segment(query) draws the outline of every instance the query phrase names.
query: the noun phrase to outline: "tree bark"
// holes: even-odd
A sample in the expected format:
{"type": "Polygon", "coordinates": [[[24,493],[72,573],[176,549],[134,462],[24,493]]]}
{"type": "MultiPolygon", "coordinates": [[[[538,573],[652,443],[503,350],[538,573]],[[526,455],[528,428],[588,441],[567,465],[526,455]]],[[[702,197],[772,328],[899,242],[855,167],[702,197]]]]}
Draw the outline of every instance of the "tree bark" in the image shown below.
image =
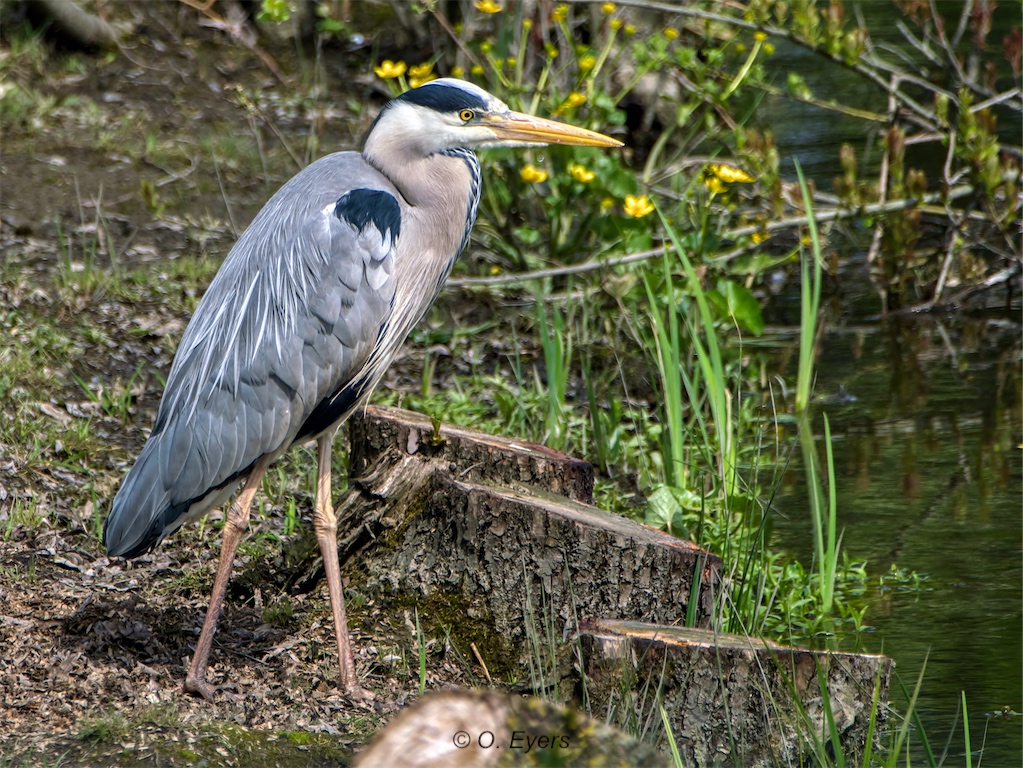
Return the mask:
{"type": "Polygon", "coordinates": [[[538,666],[537,647],[559,646],[558,658],[542,661],[565,672],[573,650],[562,641],[576,629],[580,619],[610,616],[668,624],[686,617],[692,598],[697,624],[709,623],[721,560],[695,545],[581,501],[592,499],[592,467],[544,447],[444,426],[435,439],[433,426],[419,414],[371,407],[351,425],[353,487],[338,506],[339,529],[351,531],[340,545],[351,578],[378,602],[416,608],[427,626],[448,628],[454,641],[476,646],[490,670],[522,677],[538,666]]]}
{"type": "Polygon", "coordinates": [[[589,465],[540,446],[431,423],[420,415],[392,409],[368,408],[351,420],[350,489],[338,506],[339,529],[349,531],[340,546],[350,584],[385,612],[415,611],[428,633],[444,632],[466,658],[475,655],[493,675],[516,679],[550,697],[572,698],[595,717],[609,719],[624,729],[661,727],[658,706],[662,701],[686,765],[767,766],[802,763],[831,749],[825,703],[830,710],[843,753],[863,755],[877,686],[877,723],[882,722],[892,661],[880,656],[820,652],[714,632],[708,628],[722,585],[720,558],[690,543],[591,505],[593,476],[589,465]]]}
{"type": "Polygon", "coordinates": [[[772,768],[777,765],[808,765],[814,740],[823,752],[830,752],[830,735],[825,716],[822,680],[847,764],[861,763],[874,703],[874,684],[878,683],[876,733],[880,733],[885,717],[888,686],[894,663],[884,656],[806,650],[754,638],[720,634],[704,629],[653,626],[636,622],[602,620],[585,624],[580,634],[590,706],[593,712],[617,712],[618,720],[635,715],[646,691],[659,691],[684,764],[772,768]]]}

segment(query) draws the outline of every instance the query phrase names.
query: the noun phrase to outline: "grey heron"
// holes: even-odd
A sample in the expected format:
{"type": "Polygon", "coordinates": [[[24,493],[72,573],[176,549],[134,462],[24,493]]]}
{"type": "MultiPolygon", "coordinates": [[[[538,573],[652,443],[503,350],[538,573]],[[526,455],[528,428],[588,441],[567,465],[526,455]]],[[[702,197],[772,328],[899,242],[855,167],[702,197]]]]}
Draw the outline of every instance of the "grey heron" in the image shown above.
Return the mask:
{"type": "Polygon", "coordinates": [[[209,654],[238,544],[248,525],[250,506],[266,468],[296,443],[318,441],[318,473],[313,520],[325,567],[339,657],[340,683],[348,694],[361,694],[348,634],[330,489],[332,439],[338,427],[370,394],[408,334],[432,304],[471,232],[480,196],[480,167],[474,148],[562,144],[617,148],[621,142],[588,130],[516,112],[478,86],[446,77],[406,92],[385,105],[369,131],[362,152],[338,152],[310,164],[273,195],[229,253],[183,333],[148,440],[116,494],[102,534],[109,555],[131,558],[149,551],[181,525],[224,504],[240,484],[242,490],[227,510],[218,569],[204,622],[185,681],[185,690],[210,699],[215,689],[205,680],[209,654]]]}

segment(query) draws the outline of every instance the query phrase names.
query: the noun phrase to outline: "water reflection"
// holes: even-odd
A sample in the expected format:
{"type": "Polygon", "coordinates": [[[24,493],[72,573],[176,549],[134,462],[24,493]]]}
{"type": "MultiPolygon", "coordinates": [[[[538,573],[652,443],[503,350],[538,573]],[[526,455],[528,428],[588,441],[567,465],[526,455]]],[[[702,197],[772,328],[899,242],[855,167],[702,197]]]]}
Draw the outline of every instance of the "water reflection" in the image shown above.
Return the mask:
{"type": "MultiPolygon", "coordinates": [[[[984,728],[983,711],[1023,710],[1023,646],[1023,547],[1021,523],[1021,345],[1020,324],[997,318],[954,320],[922,318],[848,328],[836,323],[821,344],[817,392],[832,393],[843,387],[856,401],[818,401],[817,412],[827,412],[832,428],[837,480],[839,519],[848,553],[868,559],[870,573],[877,577],[893,564],[928,575],[924,590],[903,586],[877,592],[866,618],[878,631],[842,639],[842,646],[893,655],[903,680],[911,689],[921,666],[927,658],[927,679],[922,689],[921,713],[933,739],[943,743],[956,720],[960,691],[966,691],[977,742],[984,728]]],[[[813,548],[805,488],[799,473],[777,496],[776,543],[811,563],[813,548]]],[[[1019,719],[990,721],[984,763],[998,766],[1017,764],[1023,748],[1019,719]]],[[[795,379],[795,358],[787,351],[777,359],[787,379],[795,379]]],[[[961,721],[954,743],[961,743],[961,721]]]]}

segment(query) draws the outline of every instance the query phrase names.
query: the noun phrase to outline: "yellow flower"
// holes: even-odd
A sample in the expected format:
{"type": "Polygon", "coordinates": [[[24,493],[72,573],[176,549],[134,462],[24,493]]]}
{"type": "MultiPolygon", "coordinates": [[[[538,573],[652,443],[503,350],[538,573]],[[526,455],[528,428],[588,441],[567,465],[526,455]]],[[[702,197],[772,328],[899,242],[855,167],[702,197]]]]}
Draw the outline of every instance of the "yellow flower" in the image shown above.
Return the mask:
{"type": "Polygon", "coordinates": [[[538,169],[531,164],[528,164],[520,170],[520,178],[527,183],[541,183],[547,180],[548,176],[548,172],[538,169]]]}
{"type": "Polygon", "coordinates": [[[575,180],[584,183],[594,180],[595,173],[589,170],[580,164],[572,164],[569,169],[571,174],[575,180]]]}
{"type": "Polygon", "coordinates": [[[517,58],[515,57],[508,57],[507,61],[506,62],[509,67],[514,67],[517,63],[517,58]]]}
{"type": "Polygon", "coordinates": [[[638,197],[631,195],[627,195],[624,204],[624,210],[627,215],[637,218],[641,218],[649,214],[654,211],[654,206],[650,201],[647,196],[643,195],[638,197]]]}
{"type": "Polygon", "coordinates": [[[414,65],[408,68],[408,75],[412,78],[421,78],[425,77],[431,73],[433,69],[433,63],[428,62],[418,65],[414,65]]]}
{"type": "Polygon", "coordinates": [[[757,31],[754,35],[754,40],[757,42],[765,42],[767,39],[767,34],[761,31],[757,31]]]}
{"type": "Polygon", "coordinates": [[[770,237],[769,233],[765,231],[757,231],[752,234],[751,238],[754,244],[758,244],[766,240],[770,237]]]}
{"type": "Polygon", "coordinates": [[[676,40],[679,36],[679,30],[673,27],[668,27],[663,30],[663,36],[669,40],[676,40]]]}
{"type": "Polygon", "coordinates": [[[624,27],[624,31],[627,36],[635,35],[636,31],[636,27],[632,24],[628,24],[624,27]]]}
{"type": "Polygon", "coordinates": [[[549,59],[554,59],[558,57],[559,53],[557,48],[554,44],[550,43],[546,43],[545,48],[546,54],[549,59]]]}
{"type": "Polygon", "coordinates": [[[593,55],[588,55],[579,60],[578,65],[580,71],[585,72],[592,70],[596,63],[596,59],[593,55]]]}
{"type": "Polygon", "coordinates": [[[392,79],[402,76],[406,71],[406,65],[404,61],[395,62],[388,60],[384,60],[378,67],[374,68],[374,73],[382,79],[392,79]]]}
{"type": "Polygon", "coordinates": [[[720,194],[727,191],[727,187],[721,180],[714,176],[710,176],[704,180],[705,185],[712,194],[720,194]]]}
{"type": "Polygon", "coordinates": [[[481,52],[486,53],[490,52],[492,48],[491,42],[485,41],[480,44],[480,48],[481,52]]]}
{"type": "Polygon", "coordinates": [[[566,4],[559,4],[552,10],[551,19],[554,23],[562,23],[567,19],[568,7],[566,4]]]}
{"type": "Polygon", "coordinates": [[[756,181],[755,177],[740,168],[728,165],[712,163],[707,166],[707,172],[721,181],[727,183],[751,183],[756,181]]]}
{"type": "Polygon", "coordinates": [[[408,81],[410,89],[413,89],[417,88],[426,83],[436,79],[436,75],[430,74],[422,77],[410,77],[408,81]]]}
{"type": "Polygon", "coordinates": [[[610,15],[615,11],[616,7],[614,3],[606,2],[601,5],[602,12],[606,15],[610,15]]]}
{"type": "Polygon", "coordinates": [[[763,47],[765,54],[769,55],[773,54],[775,50],[775,46],[771,43],[766,43],[763,47]]]}
{"type": "Polygon", "coordinates": [[[533,23],[531,19],[524,19],[522,23],[522,28],[528,32],[532,27],[533,23]]]}
{"type": "Polygon", "coordinates": [[[472,66],[470,71],[472,75],[477,76],[483,75],[484,69],[482,66],[477,64],[472,66]]]}
{"type": "Polygon", "coordinates": [[[586,103],[587,99],[586,95],[578,92],[571,92],[565,101],[565,105],[570,108],[576,108],[586,103]]]}
{"type": "Polygon", "coordinates": [[[736,52],[741,54],[741,53],[745,52],[746,48],[745,44],[741,43],[737,43],[735,47],[736,52]]]}
{"type": "Polygon", "coordinates": [[[615,18],[610,21],[610,28],[615,31],[619,30],[623,25],[622,19],[615,18]]]}
{"type": "Polygon", "coordinates": [[[600,207],[603,212],[610,210],[614,205],[614,201],[612,197],[606,197],[601,200],[600,207]]]}
{"type": "Polygon", "coordinates": [[[502,10],[502,6],[492,0],[478,0],[475,4],[475,8],[483,13],[492,14],[498,13],[502,10]]]}
{"type": "Polygon", "coordinates": [[[464,68],[460,66],[456,66],[451,69],[451,76],[457,78],[462,78],[465,73],[464,68]]]}

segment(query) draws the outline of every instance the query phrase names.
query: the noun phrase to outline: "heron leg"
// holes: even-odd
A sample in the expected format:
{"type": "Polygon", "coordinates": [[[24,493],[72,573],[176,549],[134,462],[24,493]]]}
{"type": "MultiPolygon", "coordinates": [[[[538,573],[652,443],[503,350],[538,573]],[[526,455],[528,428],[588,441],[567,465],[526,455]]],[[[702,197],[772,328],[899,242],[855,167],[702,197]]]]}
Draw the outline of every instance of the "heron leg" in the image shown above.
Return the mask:
{"type": "Polygon", "coordinates": [[[248,526],[251,504],[269,462],[269,457],[263,457],[255,464],[238,496],[228,510],[224,526],[219,565],[210,600],[199,639],[184,684],[184,690],[189,693],[198,694],[211,702],[215,688],[206,681],[206,672],[213,639],[222,608],[227,585],[232,571],[234,557],[239,543],[248,526]]]}
{"type": "Polygon", "coordinates": [[[333,433],[318,438],[318,473],[314,517],[315,531],[322,555],[326,574],[339,657],[340,682],[343,690],[349,695],[361,698],[368,695],[358,683],[348,628],[337,546],[337,524],[331,497],[331,456],[333,433]]]}

